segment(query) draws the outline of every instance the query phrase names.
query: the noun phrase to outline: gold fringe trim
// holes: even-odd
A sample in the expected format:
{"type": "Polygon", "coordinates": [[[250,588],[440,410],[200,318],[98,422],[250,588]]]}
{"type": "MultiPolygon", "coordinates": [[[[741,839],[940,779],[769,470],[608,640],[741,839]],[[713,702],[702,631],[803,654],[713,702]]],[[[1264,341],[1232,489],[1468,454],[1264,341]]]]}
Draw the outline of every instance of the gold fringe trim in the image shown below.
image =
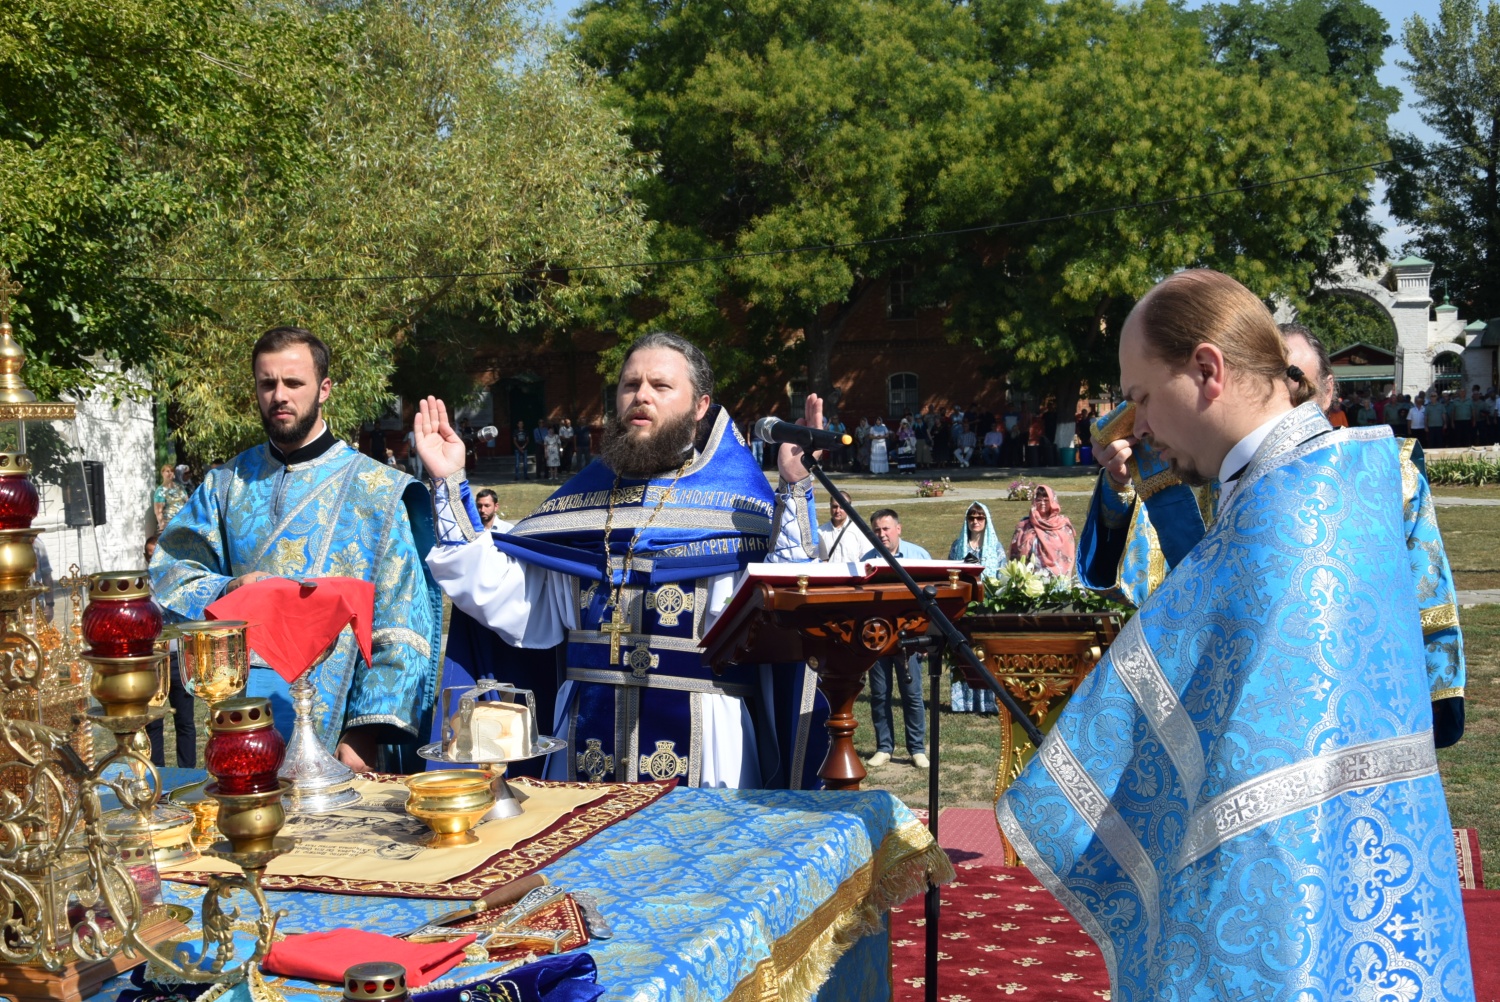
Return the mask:
{"type": "Polygon", "coordinates": [[[880,930],[883,916],[894,906],[936,885],[942,885],[956,878],[950,861],[921,823],[914,820],[889,833],[879,848],[872,863],[867,863],[842,883],[834,895],[772,946],[772,953],[729,995],[729,1002],[807,1002],[815,997],[840,958],[860,939],[880,930]]]}
{"type": "Polygon", "coordinates": [[[1458,697],[1464,697],[1465,693],[1465,688],[1461,686],[1434,690],[1431,694],[1431,701],[1436,702],[1443,699],[1458,697]]]}

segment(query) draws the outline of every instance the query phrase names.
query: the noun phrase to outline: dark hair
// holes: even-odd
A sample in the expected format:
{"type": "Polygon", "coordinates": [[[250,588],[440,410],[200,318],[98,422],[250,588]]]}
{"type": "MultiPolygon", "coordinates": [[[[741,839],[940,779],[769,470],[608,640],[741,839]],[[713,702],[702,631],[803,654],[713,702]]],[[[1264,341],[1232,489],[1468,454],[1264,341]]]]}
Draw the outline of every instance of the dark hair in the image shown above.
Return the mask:
{"type": "Polygon", "coordinates": [[[688,364],[695,395],[712,397],[714,383],[713,372],[706,356],[696,345],[677,334],[668,332],[652,332],[637,338],[626,351],[622,363],[622,369],[632,355],[641,350],[656,348],[665,348],[675,351],[684,356],[688,364]]]}
{"type": "MultiPolygon", "coordinates": [[[[1269,392],[1273,383],[1288,379],[1289,360],[1284,342],[1268,309],[1252,292],[1235,279],[1209,268],[1183,270],[1165,279],[1146,294],[1131,312],[1139,316],[1140,327],[1148,352],[1176,369],[1188,365],[1199,344],[1210,344],[1221,351],[1230,370],[1261,379],[1269,392]]],[[[1294,406],[1316,396],[1314,384],[1303,374],[1291,395],[1294,406]]]]}
{"type": "Polygon", "coordinates": [[[869,524],[873,527],[876,522],[882,519],[887,518],[893,519],[900,526],[900,517],[894,509],[884,508],[873,513],[870,517],[869,524]]]}
{"type": "Polygon", "coordinates": [[[495,491],[487,488],[481,490],[475,495],[476,501],[480,498],[487,497],[495,501],[498,506],[498,496],[495,491]]]}
{"type": "Polygon", "coordinates": [[[1307,342],[1317,356],[1318,362],[1317,382],[1323,385],[1332,375],[1331,361],[1328,349],[1318,336],[1303,324],[1293,322],[1280,324],[1278,328],[1284,339],[1292,337],[1301,337],[1307,342]]]}
{"type": "Polygon", "coordinates": [[[295,345],[304,345],[310,350],[319,382],[327,378],[330,359],[330,352],[326,344],[307,329],[295,326],[279,326],[267,330],[256,342],[252,350],[251,364],[253,369],[256,359],[263,354],[283,351],[295,345]]]}

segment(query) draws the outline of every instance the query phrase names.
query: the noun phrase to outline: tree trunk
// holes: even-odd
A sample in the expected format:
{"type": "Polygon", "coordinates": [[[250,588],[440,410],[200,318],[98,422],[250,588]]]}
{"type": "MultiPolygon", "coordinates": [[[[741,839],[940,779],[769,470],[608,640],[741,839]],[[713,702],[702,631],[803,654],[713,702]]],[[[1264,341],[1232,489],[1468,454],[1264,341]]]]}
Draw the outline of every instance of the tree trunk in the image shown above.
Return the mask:
{"type": "MultiPolygon", "coordinates": [[[[1081,376],[1080,367],[1075,365],[1065,368],[1057,375],[1053,390],[1055,399],[1054,412],[1057,429],[1053,440],[1057,448],[1071,448],[1072,433],[1076,433],[1076,417],[1080,395],[1081,376]],[[1067,428],[1073,428],[1073,432],[1068,432],[1067,428]]],[[[1105,329],[1105,315],[1111,298],[1107,296],[1102,296],[1080,347],[1080,357],[1087,357],[1098,346],[1105,329]]]]}
{"type": "Polygon", "coordinates": [[[871,290],[879,287],[880,279],[867,279],[859,280],[834,315],[826,323],[815,315],[804,327],[804,335],[808,344],[807,375],[807,392],[817,394],[827,402],[835,391],[833,374],[831,370],[831,355],[849,319],[871,290]]]}

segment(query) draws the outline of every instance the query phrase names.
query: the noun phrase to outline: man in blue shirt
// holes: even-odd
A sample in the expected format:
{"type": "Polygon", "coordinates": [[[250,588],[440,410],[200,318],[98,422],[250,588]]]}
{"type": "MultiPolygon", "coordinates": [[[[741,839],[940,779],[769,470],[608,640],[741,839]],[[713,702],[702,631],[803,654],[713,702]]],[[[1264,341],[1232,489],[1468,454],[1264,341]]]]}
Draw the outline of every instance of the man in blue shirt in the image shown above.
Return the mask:
{"type": "MultiPolygon", "coordinates": [[[[872,769],[889,763],[894,746],[892,710],[890,700],[891,676],[895,674],[902,701],[906,746],[914,766],[920,769],[927,769],[931,763],[925,753],[925,717],[922,686],[923,656],[913,655],[897,670],[897,656],[887,656],[876,661],[869,673],[869,686],[873,723],[878,749],[866,762],[872,769]]],[[[872,516],[870,524],[876,536],[899,560],[931,560],[930,554],[918,544],[902,542],[902,529],[898,514],[893,509],[881,509],[872,516]]],[[[862,559],[881,560],[876,550],[872,549],[862,559]]]]}

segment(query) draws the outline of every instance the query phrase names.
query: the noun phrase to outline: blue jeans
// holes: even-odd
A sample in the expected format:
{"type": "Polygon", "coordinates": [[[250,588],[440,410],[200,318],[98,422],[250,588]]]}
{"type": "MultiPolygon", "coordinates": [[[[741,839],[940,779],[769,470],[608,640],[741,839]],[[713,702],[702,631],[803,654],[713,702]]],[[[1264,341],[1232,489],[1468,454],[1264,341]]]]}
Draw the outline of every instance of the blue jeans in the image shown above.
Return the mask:
{"type": "Polygon", "coordinates": [[[528,459],[527,452],[523,449],[516,449],[514,456],[514,479],[519,481],[528,479],[528,459]]]}
{"type": "Polygon", "coordinates": [[[885,657],[876,661],[869,672],[869,689],[873,722],[878,751],[893,752],[893,717],[890,698],[891,676],[895,673],[902,703],[906,747],[910,754],[925,753],[925,717],[922,687],[923,658],[918,655],[911,655],[907,665],[910,681],[902,679],[900,671],[896,669],[897,657],[885,657]]]}

